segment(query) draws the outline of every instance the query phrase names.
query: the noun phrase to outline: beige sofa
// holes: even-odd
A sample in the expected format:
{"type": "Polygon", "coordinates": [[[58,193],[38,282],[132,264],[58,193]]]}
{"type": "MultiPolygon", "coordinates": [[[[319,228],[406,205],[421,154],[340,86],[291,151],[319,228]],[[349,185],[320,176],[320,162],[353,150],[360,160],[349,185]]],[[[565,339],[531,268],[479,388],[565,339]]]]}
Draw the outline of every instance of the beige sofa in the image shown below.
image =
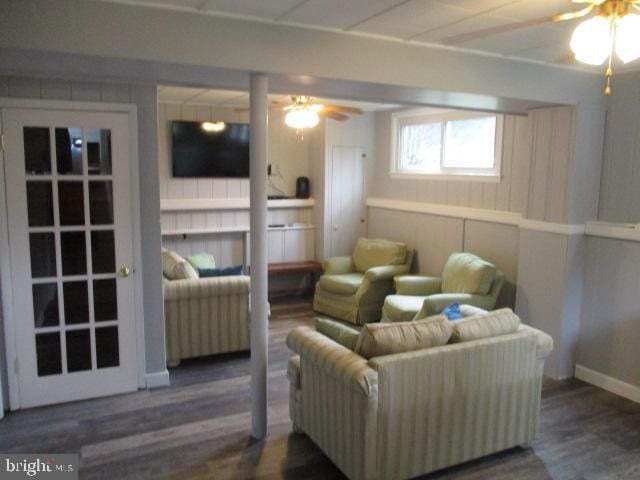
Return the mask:
{"type": "Polygon", "coordinates": [[[287,345],[297,353],[289,362],[288,375],[290,382],[290,415],[296,431],[306,433],[350,479],[407,479],[506,449],[531,442],[537,434],[543,365],[553,346],[552,337],[522,324],[515,333],[409,352],[366,359],[308,327],[297,327],[287,338],[287,345]]]}
{"type": "Polygon", "coordinates": [[[177,366],[182,359],[228,352],[242,351],[250,349],[250,326],[249,303],[250,284],[248,276],[225,276],[208,278],[173,280],[163,279],[164,291],[164,304],[166,331],[167,364],[171,367],[177,366]]]}

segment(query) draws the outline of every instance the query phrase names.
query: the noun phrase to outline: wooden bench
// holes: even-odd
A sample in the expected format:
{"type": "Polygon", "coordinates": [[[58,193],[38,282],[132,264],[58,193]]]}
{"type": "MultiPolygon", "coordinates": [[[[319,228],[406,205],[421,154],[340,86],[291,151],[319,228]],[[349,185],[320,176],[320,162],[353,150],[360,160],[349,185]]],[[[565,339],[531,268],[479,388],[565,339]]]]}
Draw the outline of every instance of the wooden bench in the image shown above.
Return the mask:
{"type": "MultiPolygon", "coordinates": [[[[302,262],[270,263],[268,266],[268,274],[270,278],[275,277],[280,277],[298,274],[310,275],[310,289],[312,293],[316,281],[316,277],[322,274],[323,270],[322,263],[315,261],[304,261],[302,262]]],[[[293,290],[289,290],[270,291],[270,295],[282,295],[294,293],[298,293],[297,289],[293,290]]]]}

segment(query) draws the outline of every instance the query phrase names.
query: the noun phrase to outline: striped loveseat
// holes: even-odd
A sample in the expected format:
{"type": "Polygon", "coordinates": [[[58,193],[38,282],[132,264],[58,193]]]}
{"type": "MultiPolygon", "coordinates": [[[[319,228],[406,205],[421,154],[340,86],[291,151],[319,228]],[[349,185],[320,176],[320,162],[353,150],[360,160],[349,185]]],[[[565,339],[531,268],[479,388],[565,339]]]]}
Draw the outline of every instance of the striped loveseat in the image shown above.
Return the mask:
{"type": "Polygon", "coordinates": [[[537,433],[543,365],[553,346],[551,336],[522,324],[515,333],[409,352],[376,357],[368,360],[308,327],[298,327],[290,332],[286,344],[299,354],[291,358],[287,372],[290,382],[290,415],[296,432],[305,432],[340,469],[349,479],[407,479],[506,449],[531,442],[537,433]]]}
{"type": "Polygon", "coordinates": [[[249,315],[249,304],[250,282],[249,277],[243,275],[193,279],[171,280],[163,279],[164,291],[164,306],[166,333],[167,363],[169,367],[177,366],[182,359],[222,353],[247,350],[250,348],[249,315]]]}

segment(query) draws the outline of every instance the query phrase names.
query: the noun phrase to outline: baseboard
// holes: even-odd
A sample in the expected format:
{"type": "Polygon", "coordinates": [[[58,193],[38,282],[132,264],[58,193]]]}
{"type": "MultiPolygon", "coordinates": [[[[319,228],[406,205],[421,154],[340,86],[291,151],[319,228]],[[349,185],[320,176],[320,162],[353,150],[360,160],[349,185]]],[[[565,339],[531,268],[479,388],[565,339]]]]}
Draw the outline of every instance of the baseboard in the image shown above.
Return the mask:
{"type": "Polygon", "coordinates": [[[147,373],[145,377],[146,381],[146,385],[147,389],[151,389],[168,386],[170,385],[170,379],[168,370],[164,370],[159,372],[147,373]]]}
{"type": "Polygon", "coordinates": [[[638,403],[640,403],[640,387],[630,384],[614,378],[580,365],[576,365],[575,372],[575,377],[586,382],[623,397],[638,403]]]}

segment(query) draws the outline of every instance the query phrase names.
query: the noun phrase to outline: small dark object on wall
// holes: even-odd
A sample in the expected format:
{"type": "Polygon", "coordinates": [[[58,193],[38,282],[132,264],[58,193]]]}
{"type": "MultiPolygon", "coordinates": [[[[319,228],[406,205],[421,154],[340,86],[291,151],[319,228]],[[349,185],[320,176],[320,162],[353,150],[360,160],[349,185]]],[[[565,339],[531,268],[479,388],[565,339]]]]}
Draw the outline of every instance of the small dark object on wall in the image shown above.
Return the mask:
{"type": "Polygon", "coordinates": [[[298,177],[296,181],[296,198],[301,199],[306,199],[310,197],[310,182],[308,177],[298,177]]]}

